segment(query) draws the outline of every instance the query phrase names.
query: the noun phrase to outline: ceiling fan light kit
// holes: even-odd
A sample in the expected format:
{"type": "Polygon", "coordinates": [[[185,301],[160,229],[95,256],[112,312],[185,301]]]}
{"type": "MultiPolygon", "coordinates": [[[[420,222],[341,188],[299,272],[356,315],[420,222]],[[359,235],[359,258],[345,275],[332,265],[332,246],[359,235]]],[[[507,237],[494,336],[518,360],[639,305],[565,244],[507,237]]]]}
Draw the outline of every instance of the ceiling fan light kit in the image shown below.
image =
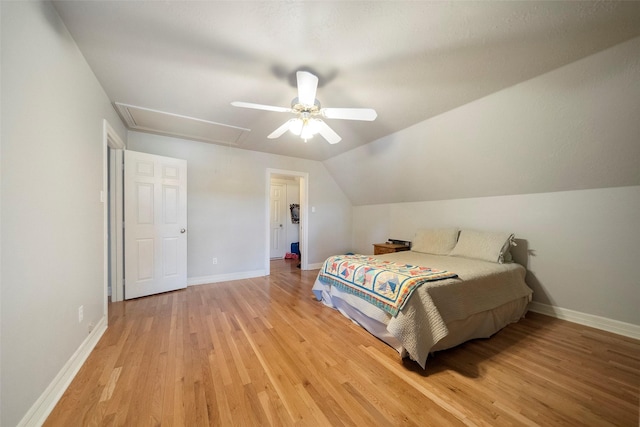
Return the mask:
{"type": "Polygon", "coordinates": [[[297,71],[298,97],[293,99],[290,108],[236,101],[230,104],[237,107],[257,109],[278,112],[288,112],[294,114],[298,117],[289,120],[272,132],[267,138],[272,139],[278,138],[288,130],[292,133],[299,136],[306,142],[318,133],[331,144],[338,143],[342,138],[318,116],[330,119],[337,119],[371,121],[376,120],[377,114],[375,110],[367,108],[322,108],[320,102],[315,98],[318,84],[318,77],[306,71],[297,71]]]}

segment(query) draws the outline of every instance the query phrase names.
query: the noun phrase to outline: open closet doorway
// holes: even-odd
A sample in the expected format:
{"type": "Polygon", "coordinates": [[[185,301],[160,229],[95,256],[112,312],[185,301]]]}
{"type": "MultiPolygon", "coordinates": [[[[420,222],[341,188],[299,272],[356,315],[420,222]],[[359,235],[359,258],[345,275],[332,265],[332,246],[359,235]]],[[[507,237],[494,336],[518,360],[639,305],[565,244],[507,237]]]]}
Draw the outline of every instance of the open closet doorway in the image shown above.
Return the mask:
{"type": "Polygon", "coordinates": [[[296,178],[285,176],[271,177],[270,198],[270,259],[282,259],[295,242],[299,242],[299,230],[298,224],[291,224],[287,208],[291,203],[299,204],[299,184],[296,178]]]}
{"type": "Polygon", "coordinates": [[[270,275],[270,260],[284,257],[286,253],[291,251],[291,243],[297,243],[301,254],[300,267],[304,270],[308,269],[307,253],[308,243],[308,173],[274,169],[267,169],[266,178],[266,253],[265,268],[266,274],[270,275]],[[292,221],[292,214],[291,205],[297,205],[298,223],[292,221]]]}

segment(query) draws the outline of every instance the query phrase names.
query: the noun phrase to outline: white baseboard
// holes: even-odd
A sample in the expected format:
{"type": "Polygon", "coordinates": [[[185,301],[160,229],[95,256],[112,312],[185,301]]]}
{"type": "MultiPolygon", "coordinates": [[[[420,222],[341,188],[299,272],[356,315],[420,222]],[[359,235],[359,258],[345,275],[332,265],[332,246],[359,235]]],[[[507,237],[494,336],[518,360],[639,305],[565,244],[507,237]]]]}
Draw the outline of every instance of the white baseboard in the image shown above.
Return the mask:
{"type": "Polygon", "coordinates": [[[320,269],[323,266],[324,262],[322,262],[320,263],[308,264],[307,269],[310,270],[320,269]]]}
{"type": "Polygon", "coordinates": [[[32,406],[19,423],[17,427],[30,426],[41,426],[45,421],[68,387],[92,351],[95,347],[107,328],[107,319],[104,315],[99,321],[97,325],[70,358],[42,394],[32,406]]]}
{"type": "Polygon", "coordinates": [[[611,319],[554,306],[532,301],[529,306],[529,310],[538,313],[584,325],[632,338],[636,339],[640,339],[640,326],[611,319]]]}
{"type": "Polygon", "coordinates": [[[209,276],[193,277],[187,279],[187,286],[199,285],[215,283],[226,281],[245,279],[258,277],[262,277],[266,275],[266,270],[254,270],[256,271],[251,271],[232,273],[222,274],[209,276]]]}

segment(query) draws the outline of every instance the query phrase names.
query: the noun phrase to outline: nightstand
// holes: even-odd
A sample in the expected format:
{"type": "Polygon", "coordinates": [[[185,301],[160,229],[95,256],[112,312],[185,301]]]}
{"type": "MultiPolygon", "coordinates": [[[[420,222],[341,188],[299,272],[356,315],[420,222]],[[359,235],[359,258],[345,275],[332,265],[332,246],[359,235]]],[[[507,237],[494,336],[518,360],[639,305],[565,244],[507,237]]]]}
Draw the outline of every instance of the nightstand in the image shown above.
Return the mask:
{"type": "Polygon", "coordinates": [[[374,255],[379,255],[384,254],[405,251],[409,251],[410,247],[405,245],[388,243],[377,243],[373,244],[374,248],[374,255]]]}

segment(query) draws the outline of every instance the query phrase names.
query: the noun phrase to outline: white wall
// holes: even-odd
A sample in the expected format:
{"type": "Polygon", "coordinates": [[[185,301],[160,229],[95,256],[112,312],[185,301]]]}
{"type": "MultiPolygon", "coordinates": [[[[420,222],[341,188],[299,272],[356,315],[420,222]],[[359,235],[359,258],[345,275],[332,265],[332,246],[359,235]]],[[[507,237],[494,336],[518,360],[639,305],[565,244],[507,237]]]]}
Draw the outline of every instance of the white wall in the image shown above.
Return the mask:
{"type": "Polygon", "coordinates": [[[277,169],[309,173],[309,204],[317,209],[315,213],[309,213],[309,264],[321,263],[330,255],[348,250],[351,242],[351,204],[320,162],[299,159],[186,140],[134,132],[129,132],[128,149],[171,157],[186,159],[188,163],[188,274],[191,281],[204,278],[248,272],[258,273],[264,269],[266,258],[266,190],[267,186],[266,169],[277,169]],[[218,265],[212,265],[213,256],[218,257],[218,265]]]}
{"type": "Polygon", "coordinates": [[[369,234],[363,229],[356,233],[354,245],[358,251],[371,254],[371,243],[391,237],[412,240],[416,229],[456,226],[478,230],[515,232],[519,245],[513,250],[516,261],[526,266],[528,270],[526,281],[534,291],[533,301],[636,325],[640,325],[640,280],[636,270],[640,253],[640,186],[626,187],[536,194],[363,206],[355,207],[353,213],[354,229],[358,223],[366,223],[369,234]]]}
{"type": "Polygon", "coordinates": [[[96,324],[104,318],[103,249],[103,204],[99,201],[103,183],[103,121],[104,117],[124,137],[125,131],[104,92],[49,2],[1,2],[2,107],[1,222],[2,234],[1,369],[1,425],[15,426],[39,398],[87,337],[89,324],[96,324]],[[78,323],[78,308],[84,305],[84,321],[78,323]]]}

